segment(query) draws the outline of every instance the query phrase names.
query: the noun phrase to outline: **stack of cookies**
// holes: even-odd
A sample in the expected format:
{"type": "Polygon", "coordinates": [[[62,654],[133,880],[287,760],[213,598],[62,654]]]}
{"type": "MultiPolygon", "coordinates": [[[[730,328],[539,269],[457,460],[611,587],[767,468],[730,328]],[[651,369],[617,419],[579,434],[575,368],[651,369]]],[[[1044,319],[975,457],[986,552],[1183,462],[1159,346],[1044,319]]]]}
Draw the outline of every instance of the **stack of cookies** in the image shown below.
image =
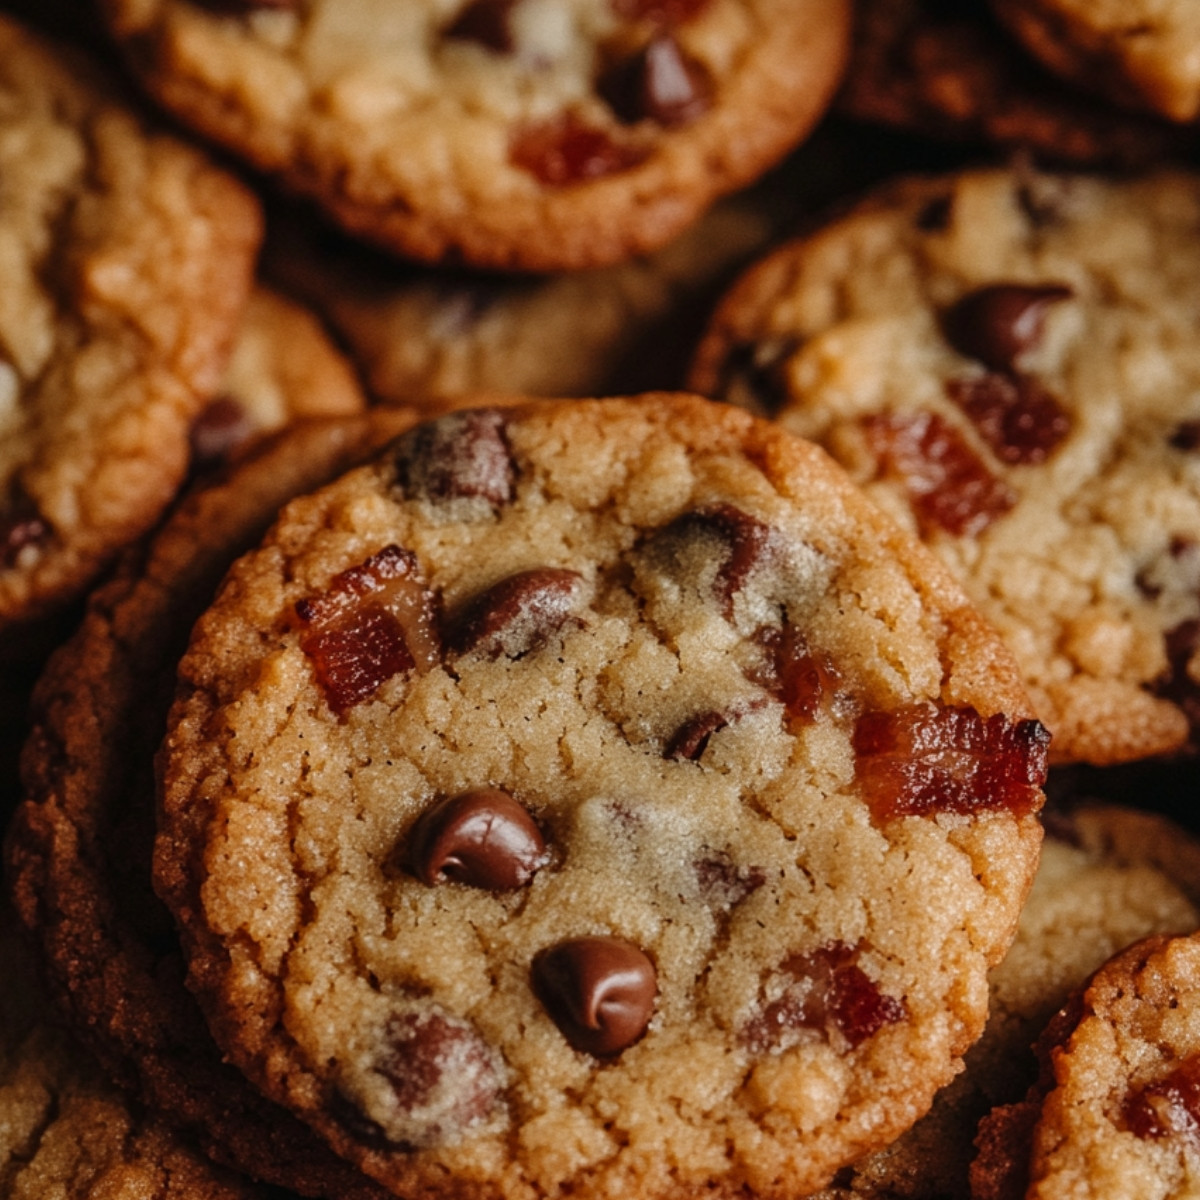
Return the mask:
{"type": "Polygon", "coordinates": [[[978,1200],[1192,1195],[1200,1178],[1200,829],[1195,813],[1200,701],[1200,176],[1191,170],[1200,20],[1167,4],[1117,16],[1075,0],[858,0],[157,0],[95,0],[91,6],[0,1],[0,372],[0,684],[5,873],[0,935],[13,983],[0,1004],[0,1196],[104,1200],[536,1200],[557,1197],[978,1200]]]}

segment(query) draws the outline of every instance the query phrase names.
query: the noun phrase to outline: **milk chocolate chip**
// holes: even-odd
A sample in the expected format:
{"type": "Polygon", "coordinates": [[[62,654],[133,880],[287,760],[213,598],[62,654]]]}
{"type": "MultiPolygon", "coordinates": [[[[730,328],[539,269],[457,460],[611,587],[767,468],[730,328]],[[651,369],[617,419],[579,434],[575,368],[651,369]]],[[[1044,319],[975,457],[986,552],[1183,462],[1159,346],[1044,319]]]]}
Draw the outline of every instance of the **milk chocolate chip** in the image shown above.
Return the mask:
{"type": "Polygon", "coordinates": [[[453,413],[419,427],[397,442],[396,459],[398,483],[407,496],[437,502],[479,498],[497,508],[510,503],[513,495],[515,472],[505,437],[503,415],[496,409],[477,409],[453,413]]]}
{"type": "Polygon", "coordinates": [[[441,800],[419,817],[411,833],[404,863],[423,883],[432,886],[445,880],[494,891],[514,890],[525,885],[548,858],[543,838],[529,813],[507,792],[494,788],[481,788],[441,800]]]}
{"type": "Polygon", "coordinates": [[[502,655],[516,659],[541,645],[569,620],[582,580],[578,573],[568,569],[536,568],[507,577],[476,598],[450,623],[445,639],[448,650],[457,655],[478,651],[493,659],[502,655]]]}
{"type": "Polygon", "coordinates": [[[601,1057],[613,1057],[637,1041],[645,1031],[651,1017],[657,992],[656,970],[648,955],[632,944],[616,937],[596,936],[565,941],[538,954],[532,964],[533,989],[557,1027],[575,1049],[601,1057]]]}
{"type": "Polygon", "coordinates": [[[974,358],[997,371],[1013,370],[1018,358],[1038,343],[1042,334],[1046,310],[1050,304],[1069,299],[1073,294],[1072,288],[1062,284],[1033,285],[1015,284],[996,284],[977,289],[963,297],[945,314],[945,332],[952,345],[962,354],[974,358]]]}

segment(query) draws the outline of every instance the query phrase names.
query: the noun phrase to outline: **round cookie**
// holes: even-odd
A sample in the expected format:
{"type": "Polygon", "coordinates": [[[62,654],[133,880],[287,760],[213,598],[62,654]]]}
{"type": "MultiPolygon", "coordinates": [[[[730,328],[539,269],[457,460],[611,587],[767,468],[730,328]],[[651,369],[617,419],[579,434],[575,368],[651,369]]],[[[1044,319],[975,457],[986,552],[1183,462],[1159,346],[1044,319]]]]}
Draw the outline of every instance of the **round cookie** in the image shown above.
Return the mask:
{"type": "Polygon", "coordinates": [[[0,1000],[0,1193],[8,1200],[41,1200],[59,1196],[81,1200],[268,1200],[266,1191],[211,1164],[175,1132],[112,1086],[84,1053],[44,1018],[45,999],[36,981],[37,965],[19,940],[10,909],[0,909],[0,954],[6,966],[6,985],[0,1000]]]}
{"type": "Polygon", "coordinates": [[[194,420],[190,433],[193,467],[212,467],[244,453],[257,437],[303,418],[349,416],[362,412],[367,402],[352,366],[311,311],[272,288],[260,284],[251,292],[219,393],[194,420]]]}
{"type": "Polygon", "coordinates": [[[1025,46],[1053,71],[1121,104],[1153,111],[1174,121],[1188,122],[1200,115],[1200,14],[1188,0],[988,0],[996,12],[1025,46]]]}
{"type": "Polygon", "coordinates": [[[315,200],[346,228],[416,259],[536,271],[607,265],[664,245],[719,196],[756,178],[808,132],[830,99],[845,59],[850,5],[844,0],[416,0],[399,6],[363,0],[312,0],[304,4],[245,0],[219,7],[185,0],[105,0],[102,9],[135,70],[153,94],[183,120],[315,200]]]}
{"type": "Polygon", "coordinates": [[[1055,760],[1109,763],[1180,750],[1192,743],[1200,716],[1193,664],[1200,636],[1200,353],[1192,332],[1200,316],[1200,179],[1166,171],[1124,181],[998,169],[895,182],[813,235],[781,249],[750,271],[723,301],[698,352],[691,381],[701,391],[770,410],[784,426],[827,447],[880,504],[922,537],[947,562],[1013,649],[1039,716],[1053,732],[1055,760]]]}
{"type": "Polygon", "coordinates": [[[189,146],[149,128],[75,50],[57,49],[0,13],[0,252],[5,279],[0,318],[0,628],[10,642],[24,636],[13,627],[49,613],[79,595],[121,547],[153,525],[187,471],[189,423],[218,383],[251,279],[261,220],[257,204],[244,187],[189,146]]]}
{"type": "Polygon", "coordinates": [[[982,1038],[966,1053],[964,1072],[936,1096],[930,1113],[893,1144],[842,1172],[834,1184],[812,1200],[966,1200],[974,1142],[978,1122],[997,1104],[1007,1104],[1022,1095],[1034,1066],[1028,1047],[1049,1018],[1102,963],[1132,942],[1154,933],[1183,933],[1200,927],[1200,844],[1182,828],[1155,814],[1117,806],[1093,806],[1066,815],[1045,813],[1049,830],[1035,878],[1008,955],[989,975],[989,1017],[982,1038]]]}
{"type": "Polygon", "coordinates": [[[1108,105],[1056,78],[1022,50],[995,21],[984,0],[961,0],[952,6],[931,0],[858,0],[850,61],[836,106],[849,116],[954,142],[979,143],[1033,151],[1050,160],[1076,164],[1130,167],[1185,153],[1195,146],[1195,132],[1108,105]]]}
{"type": "Polygon", "coordinates": [[[1078,996],[1052,1022],[1039,1046],[1043,1075],[1023,1104],[997,1113],[980,1130],[981,1157],[972,1172],[974,1195],[983,1200],[1022,1195],[1034,1200],[1139,1196],[1152,1200],[1191,1194],[1200,1168],[1196,1079],[1200,1055],[1200,934],[1187,937],[1151,937],[1132,946],[1101,967],[1078,996]]]}
{"type": "Polygon", "coordinates": [[[331,478],[416,421],[413,409],[376,408],[359,417],[301,422],[255,448],[224,477],[187,497],[147,548],[128,554],[119,574],[93,595],[79,629],[52,657],[34,693],[32,731],[21,760],[26,796],[16,814],[5,845],[10,884],[22,924],[41,948],[49,987],[74,1030],[117,1080],[140,1095],[147,1107],[187,1130],[211,1155],[253,1176],[308,1195],[377,1200],[380,1190],[324,1148],[308,1129],[262,1097],[223,1061],[184,982],[185,969],[169,915],[154,896],[150,882],[154,821],[153,760],[174,690],[175,665],[192,625],[232,558],[257,540],[286,500],[331,478]]]}
{"type": "Polygon", "coordinates": [[[984,1023],[987,971],[1007,946],[1035,863],[1046,734],[1030,720],[1007,653],[932,557],[877,512],[819,450],[750,415],[683,394],[557,402],[459,412],[417,428],[368,465],[289,507],[260,549],[239,560],[194,632],[164,745],[156,886],[182,925],[191,979],[218,1043],[255,1082],[400,1196],[719,1195],[796,1196],[913,1123],[984,1023]]]}

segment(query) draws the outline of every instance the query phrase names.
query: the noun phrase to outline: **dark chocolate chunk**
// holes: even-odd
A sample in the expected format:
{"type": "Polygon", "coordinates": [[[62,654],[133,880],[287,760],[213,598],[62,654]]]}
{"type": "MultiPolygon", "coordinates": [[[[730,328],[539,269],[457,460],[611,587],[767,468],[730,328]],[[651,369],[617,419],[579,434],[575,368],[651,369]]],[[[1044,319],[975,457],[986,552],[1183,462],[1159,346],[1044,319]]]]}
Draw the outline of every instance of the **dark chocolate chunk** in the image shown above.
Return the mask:
{"type": "Polygon", "coordinates": [[[584,937],[563,942],[537,954],[532,965],[533,989],[566,1040],[576,1049],[600,1057],[615,1056],[641,1038],[651,1018],[657,991],[656,969],[647,955],[637,947],[617,937],[584,937]]]}
{"type": "Polygon", "coordinates": [[[956,350],[983,363],[996,371],[1011,371],[1022,354],[1036,346],[1042,335],[1046,310],[1050,305],[1070,298],[1074,293],[1069,286],[1061,284],[1033,285],[1002,283],[982,287],[964,296],[944,315],[944,326],[947,337],[956,350]]]}
{"type": "Polygon", "coordinates": [[[482,788],[440,800],[420,817],[411,831],[404,862],[423,883],[432,886],[444,880],[495,891],[512,890],[526,885],[548,858],[543,837],[529,813],[507,792],[494,788],[482,788]]]}
{"type": "Polygon", "coordinates": [[[647,118],[665,126],[678,126],[695,120],[712,106],[713,80],[703,65],[685,54],[674,37],[667,33],[656,35],[641,51],[611,67],[597,83],[597,89],[619,120],[631,124],[647,118]]]}
{"type": "Polygon", "coordinates": [[[395,452],[398,484],[408,498],[422,498],[435,502],[479,498],[498,508],[512,501],[515,482],[515,469],[505,436],[504,415],[497,409],[476,409],[452,413],[419,427],[397,441],[395,452]]]}
{"type": "Polygon", "coordinates": [[[536,568],[505,578],[469,603],[450,623],[445,636],[446,648],[456,656],[476,651],[493,658],[503,655],[515,659],[542,645],[570,619],[582,584],[582,576],[570,569],[536,568]]]}
{"type": "Polygon", "coordinates": [[[1180,423],[1174,430],[1169,440],[1171,446],[1182,451],[1191,452],[1200,450],[1200,420],[1191,420],[1180,423]]]}
{"type": "Polygon", "coordinates": [[[443,35],[449,38],[477,42],[499,53],[510,53],[514,47],[510,19],[510,14],[516,0],[473,0],[445,30],[443,35]]]}

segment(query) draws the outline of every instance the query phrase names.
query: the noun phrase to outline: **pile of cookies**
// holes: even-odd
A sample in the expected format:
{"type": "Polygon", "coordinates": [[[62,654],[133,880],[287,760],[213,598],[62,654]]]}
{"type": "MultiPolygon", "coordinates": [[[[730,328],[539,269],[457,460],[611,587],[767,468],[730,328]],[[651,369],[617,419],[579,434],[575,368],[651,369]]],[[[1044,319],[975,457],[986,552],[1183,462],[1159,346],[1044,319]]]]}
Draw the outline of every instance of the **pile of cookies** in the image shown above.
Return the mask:
{"type": "Polygon", "coordinates": [[[1131,14],[1073,0],[500,0],[5,0],[0,3],[0,447],[0,777],[6,830],[0,936],[11,982],[0,1002],[0,1196],[182,1200],[537,1200],[541,1197],[983,1200],[1192,1195],[1200,1177],[1200,838],[1194,813],[1200,728],[1200,177],[1188,164],[1200,95],[1200,20],[1170,4],[1131,14]]]}

